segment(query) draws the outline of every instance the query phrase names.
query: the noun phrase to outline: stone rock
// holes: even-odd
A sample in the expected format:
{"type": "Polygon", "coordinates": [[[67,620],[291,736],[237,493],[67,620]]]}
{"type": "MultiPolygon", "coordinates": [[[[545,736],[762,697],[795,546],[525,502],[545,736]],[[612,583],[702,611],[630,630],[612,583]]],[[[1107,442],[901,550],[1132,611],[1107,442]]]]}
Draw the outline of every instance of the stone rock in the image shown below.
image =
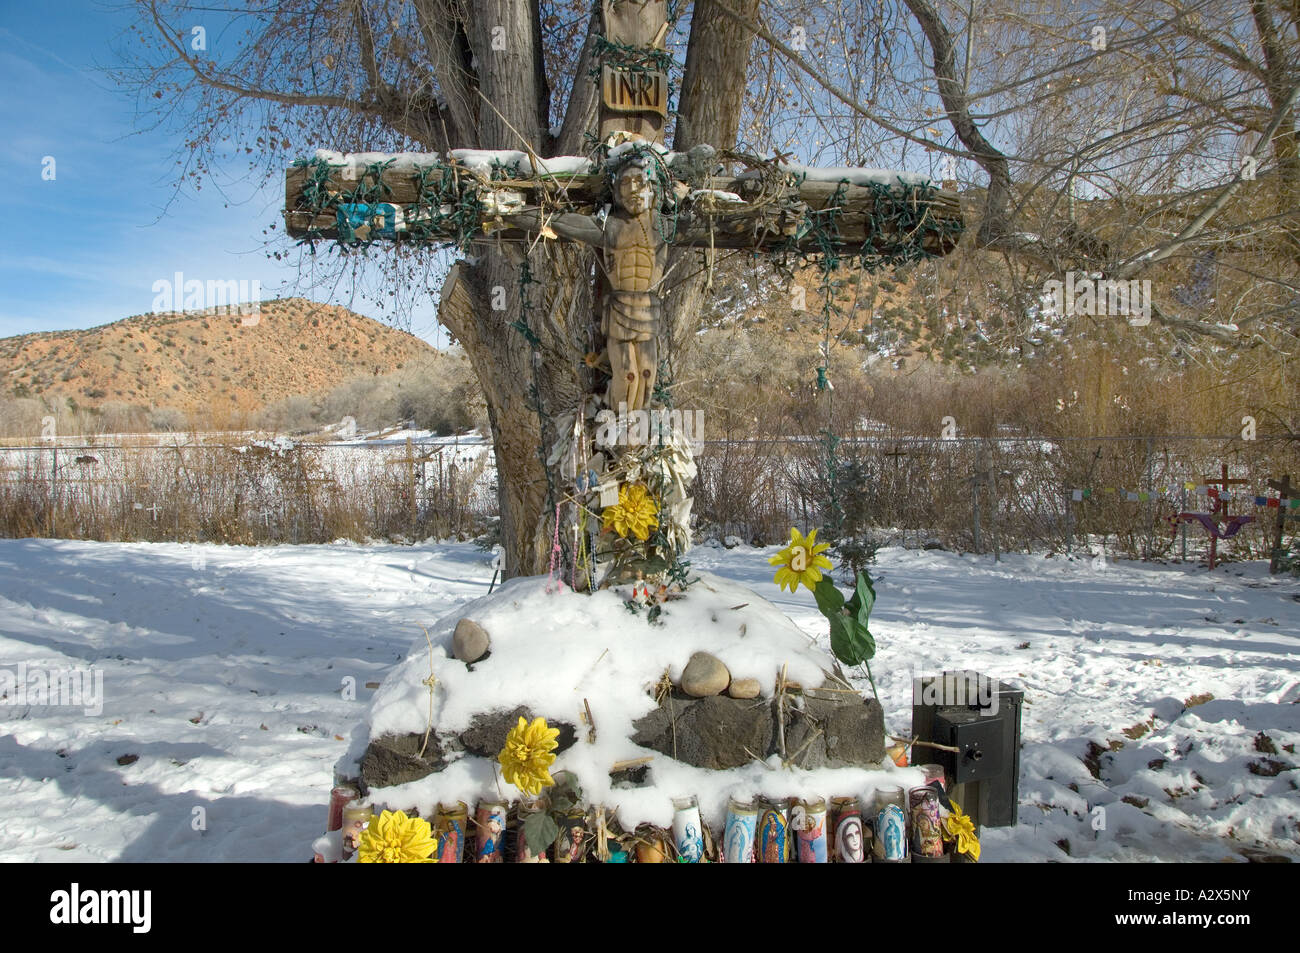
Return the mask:
{"type": "MultiPolygon", "coordinates": [[[[515,727],[520,716],[531,722],[533,715],[521,706],[509,712],[496,712],[474,716],[469,728],[458,734],[431,732],[423,758],[417,756],[424,741],[424,732],[402,735],[388,735],[371,740],[361,760],[361,778],[367,790],[415,781],[446,767],[448,753],[463,751],[489,759],[496,758],[510,729],[515,727]]],[[[559,729],[557,754],[575,744],[576,732],[573,724],[548,720],[550,726],[559,729]]]]}
{"type": "Polygon", "coordinates": [[[821,696],[814,690],[803,694],[803,710],[786,724],[786,748],[789,756],[804,749],[795,762],[796,766],[810,770],[821,767],[842,767],[850,765],[879,764],[885,757],[883,709],[874,699],[863,700],[856,696],[828,692],[821,696]],[[811,743],[807,739],[818,731],[822,732],[811,743]]]}
{"type": "Polygon", "coordinates": [[[467,663],[478,661],[488,652],[490,645],[489,635],[483,627],[469,618],[462,618],[457,623],[453,637],[453,653],[456,658],[467,663]]]}
{"type": "Polygon", "coordinates": [[[726,689],[730,681],[730,674],[724,663],[709,653],[697,652],[690,657],[681,677],[681,687],[683,692],[692,697],[701,698],[717,695],[726,689]]]}
{"type": "Polygon", "coordinates": [[[727,692],[729,696],[735,699],[754,699],[760,694],[760,685],[757,679],[752,678],[732,679],[727,692]]]}
{"type": "Polygon", "coordinates": [[[367,790],[401,784],[420,779],[444,767],[443,749],[435,733],[430,734],[423,757],[418,756],[425,738],[423,732],[414,734],[382,736],[371,741],[361,761],[361,778],[367,790]]]}
{"type": "Polygon", "coordinates": [[[720,770],[738,767],[750,763],[755,755],[765,757],[773,744],[774,726],[770,705],[755,705],[718,695],[695,699],[675,695],[665,699],[661,706],[633,724],[633,742],[694,766],[720,770]]]}
{"type": "MultiPolygon", "coordinates": [[[[521,716],[530,723],[535,715],[520,705],[509,712],[493,712],[474,716],[469,727],[457,736],[456,747],[472,754],[491,759],[495,759],[501,750],[508,732],[516,726],[521,716]]],[[[577,733],[573,724],[547,719],[548,726],[559,729],[555,754],[563,752],[575,743],[577,733]]]]}
{"type": "MultiPolygon", "coordinates": [[[[634,743],[699,768],[730,769],[780,753],[775,701],[756,705],[753,700],[716,696],[694,699],[675,692],[653,711],[634,723],[634,743]]],[[[877,767],[885,759],[883,710],[874,699],[864,700],[855,695],[809,690],[786,709],[786,755],[802,768],[860,766],[877,767]]]]}

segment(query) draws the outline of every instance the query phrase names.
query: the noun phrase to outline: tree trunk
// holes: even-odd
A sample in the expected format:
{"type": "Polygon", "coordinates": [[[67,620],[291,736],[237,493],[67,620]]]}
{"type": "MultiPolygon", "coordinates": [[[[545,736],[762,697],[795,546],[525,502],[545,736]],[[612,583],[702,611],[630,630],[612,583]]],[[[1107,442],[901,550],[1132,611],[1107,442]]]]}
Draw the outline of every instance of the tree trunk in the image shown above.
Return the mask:
{"type": "Polygon", "coordinates": [[[549,563],[553,509],[568,488],[549,482],[543,462],[555,440],[554,418],[576,405],[585,385],[582,359],[586,323],[591,312],[587,255],[579,248],[549,245],[528,257],[532,280],[527,286],[529,305],[527,316],[523,312],[520,290],[523,257],[494,251],[483,254],[476,264],[458,263],[448,277],[441,294],[439,319],[463,345],[483,390],[491,426],[497,473],[501,536],[507,577],[545,572],[549,563]],[[537,340],[535,348],[516,323],[523,320],[537,340]],[[504,310],[494,310],[493,304],[505,304],[504,310]]]}
{"type": "MultiPolygon", "coordinates": [[[[484,391],[495,449],[505,576],[537,574],[548,571],[556,502],[571,489],[548,476],[544,461],[556,439],[555,418],[574,409],[593,384],[582,355],[597,350],[593,252],[575,245],[544,241],[527,257],[533,280],[526,323],[537,343],[512,325],[521,319],[519,284],[523,255],[508,248],[478,251],[474,262],[461,261],[449,277],[440,303],[440,320],[463,345],[484,391]]],[[[530,148],[545,155],[548,137],[544,120],[548,92],[536,68],[540,55],[535,4],[484,0],[469,29],[483,96],[476,108],[479,119],[479,148],[530,148]],[[491,48],[491,26],[505,26],[504,52],[491,48]]],[[[678,146],[707,142],[719,148],[731,147],[737,131],[751,40],[709,0],[696,0],[687,63],[678,146]]],[[[680,281],[664,302],[669,338],[675,345],[688,342],[704,296],[702,276],[680,281]]],[[[571,144],[582,127],[596,118],[592,90],[576,89],[577,107],[561,138],[571,144]]],[[[678,278],[697,269],[698,250],[674,250],[673,260],[682,257],[678,278]]],[[[758,0],[741,0],[736,6],[755,12],[758,0]]],[[[577,86],[588,82],[585,58],[577,86]]]]}

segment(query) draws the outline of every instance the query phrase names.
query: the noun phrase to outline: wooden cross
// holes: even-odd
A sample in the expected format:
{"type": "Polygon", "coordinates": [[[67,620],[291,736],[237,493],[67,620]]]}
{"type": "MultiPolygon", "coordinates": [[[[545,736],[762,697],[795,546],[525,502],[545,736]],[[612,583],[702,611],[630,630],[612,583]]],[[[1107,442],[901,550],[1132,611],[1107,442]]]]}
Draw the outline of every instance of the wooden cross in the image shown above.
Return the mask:
{"type": "MultiPolygon", "coordinates": [[[[378,239],[446,244],[533,242],[539,237],[602,244],[602,236],[555,228],[552,216],[575,215],[618,204],[618,176],[628,161],[650,157],[658,206],[672,209],[672,221],[649,237],[657,252],[663,244],[704,248],[800,251],[824,247],[828,240],[838,248],[887,253],[917,239],[927,253],[943,256],[954,249],[964,224],[957,192],[937,189],[928,176],[869,169],[822,169],[731,153],[720,156],[706,144],[679,156],[663,148],[666,108],[652,90],[663,85],[663,77],[645,64],[666,56],[667,6],[662,0],[605,0],[602,9],[609,43],[639,52],[631,61],[603,66],[599,129],[603,148],[588,157],[539,158],[529,152],[452,150],[449,155],[354,156],[329,153],[296,164],[286,172],[286,226],[290,237],[358,242],[378,239]],[[716,174],[723,158],[748,167],[739,174],[716,174]],[[809,228],[815,220],[831,227],[809,228]]],[[[607,275],[607,285],[618,287],[618,275],[607,275]]]]}
{"type": "MultiPolygon", "coordinates": [[[[963,226],[959,195],[923,176],[869,169],[818,169],[697,145],[685,154],[670,153],[664,145],[667,110],[667,3],[662,0],[601,0],[607,47],[600,75],[599,146],[587,157],[538,158],[523,142],[523,152],[453,150],[446,156],[319,153],[287,170],[285,221],[289,236],[307,241],[334,239],[345,245],[385,241],[455,245],[466,252],[472,244],[529,247],[546,240],[584,243],[597,251],[602,281],[590,339],[603,339],[611,373],[607,390],[590,396],[614,412],[642,410],[653,404],[662,337],[661,302],[669,286],[669,246],[797,254],[811,252],[858,255],[864,264],[910,260],[922,254],[945,255],[955,248],[963,226]],[[727,164],[742,171],[722,173],[727,164]]],[[[443,296],[457,292],[454,270],[443,296]]]]}
{"type": "Polygon", "coordinates": [[[1274,542],[1270,556],[1269,574],[1275,574],[1280,571],[1284,527],[1287,516],[1288,500],[1296,497],[1300,491],[1300,487],[1295,487],[1291,483],[1289,474],[1284,474],[1280,479],[1267,481],[1268,487],[1279,492],[1278,516],[1276,520],[1274,542]]]}
{"type": "Polygon", "coordinates": [[[896,469],[901,467],[900,458],[908,455],[897,446],[895,446],[892,451],[884,453],[884,456],[892,458],[896,469]]]}
{"type": "Polygon", "coordinates": [[[413,535],[418,519],[418,503],[416,491],[417,481],[425,463],[430,462],[437,458],[438,454],[425,453],[419,456],[415,455],[412,437],[407,437],[405,444],[405,456],[386,461],[386,465],[405,465],[409,467],[408,490],[409,495],[411,524],[413,535]]]}
{"type": "MultiPolygon", "coordinates": [[[[1221,466],[1221,475],[1218,481],[1208,476],[1203,476],[1201,482],[1208,487],[1220,486],[1225,492],[1233,485],[1246,484],[1250,481],[1243,479],[1230,479],[1228,465],[1224,462],[1221,466]]],[[[1220,495],[1216,499],[1215,504],[1210,508],[1214,519],[1218,524],[1229,520],[1227,511],[1228,501],[1220,495]]],[[[1216,564],[1218,536],[1211,531],[1210,538],[1209,569],[1213,570],[1216,564]]]]}
{"type": "Polygon", "coordinates": [[[1225,490],[1231,485],[1236,485],[1247,484],[1249,481],[1245,479],[1229,479],[1229,466],[1225,463],[1221,465],[1221,477],[1217,480],[1207,476],[1202,476],[1202,483],[1208,486],[1219,485],[1225,490]]]}

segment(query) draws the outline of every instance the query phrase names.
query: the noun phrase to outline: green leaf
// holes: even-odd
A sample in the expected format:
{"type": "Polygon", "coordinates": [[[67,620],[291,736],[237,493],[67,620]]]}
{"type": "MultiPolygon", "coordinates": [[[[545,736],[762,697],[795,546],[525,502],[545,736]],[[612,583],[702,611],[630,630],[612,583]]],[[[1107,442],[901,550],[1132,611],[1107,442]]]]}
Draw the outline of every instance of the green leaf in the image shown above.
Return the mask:
{"type": "Polygon", "coordinates": [[[861,664],[874,656],[875,650],[874,640],[868,629],[852,617],[842,614],[831,620],[831,642],[832,652],[839,661],[849,666],[861,664]]]}
{"type": "Polygon", "coordinates": [[[859,665],[875,655],[875,641],[868,628],[869,617],[875,601],[875,590],[868,574],[858,572],[856,580],[855,592],[847,603],[829,576],[824,575],[813,590],[820,611],[829,619],[832,652],[838,660],[847,665],[859,665]]]}
{"type": "Polygon", "coordinates": [[[844,606],[855,619],[861,624],[864,629],[868,626],[870,614],[876,598],[875,590],[869,575],[858,571],[854,596],[844,606]]]}
{"type": "Polygon", "coordinates": [[[840,609],[845,605],[843,596],[828,575],[824,574],[814,587],[814,594],[819,610],[829,619],[833,621],[836,616],[840,615],[840,609]]]}
{"type": "Polygon", "coordinates": [[[559,826],[546,812],[540,811],[528,816],[523,823],[523,834],[531,852],[539,857],[545,849],[551,845],[559,834],[559,826]]]}

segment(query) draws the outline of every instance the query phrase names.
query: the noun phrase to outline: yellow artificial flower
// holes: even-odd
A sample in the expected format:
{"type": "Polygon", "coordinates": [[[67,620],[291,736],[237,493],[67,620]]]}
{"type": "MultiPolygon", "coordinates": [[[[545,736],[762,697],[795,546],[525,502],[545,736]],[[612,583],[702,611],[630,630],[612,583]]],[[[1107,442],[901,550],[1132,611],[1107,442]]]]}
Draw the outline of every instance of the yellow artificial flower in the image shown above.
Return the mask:
{"type": "Polygon", "coordinates": [[[508,733],[505,744],[498,757],[505,780],[519,788],[523,793],[534,796],[540,793],[542,789],[556,784],[547,770],[556,758],[552,751],[558,746],[557,737],[560,730],[548,727],[544,718],[536,717],[530,725],[521,715],[516,726],[508,733]]]}
{"type": "Polygon", "coordinates": [[[358,853],[358,863],[436,863],[436,841],[428,821],[417,817],[408,817],[403,811],[393,812],[385,810],[377,818],[373,818],[361,835],[358,853]]]}
{"type": "Polygon", "coordinates": [[[805,539],[796,528],[791,527],[791,544],[768,560],[771,565],[780,565],[772,580],[781,588],[788,588],[793,593],[801,583],[811,591],[822,578],[822,570],[831,570],[833,566],[830,560],[821,554],[830,548],[829,544],[816,544],[817,529],[812,530],[805,539]]]}
{"type": "Polygon", "coordinates": [[[645,486],[641,484],[626,484],[620,487],[618,503],[605,508],[602,514],[603,522],[603,530],[613,529],[617,534],[625,538],[630,534],[643,541],[647,540],[650,530],[658,527],[656,507],[645,486]]]}
{"type": "Polygon", "coordinates": [[[953,811],[943,820],[943,839],[949,841],[956,840],[956,852],[970,856],[971,860],[978,861],[980,856],[980,845],[973,821],[969,817],[962,813],[959,805],[954,801],[950,801],[953,811]]]}

